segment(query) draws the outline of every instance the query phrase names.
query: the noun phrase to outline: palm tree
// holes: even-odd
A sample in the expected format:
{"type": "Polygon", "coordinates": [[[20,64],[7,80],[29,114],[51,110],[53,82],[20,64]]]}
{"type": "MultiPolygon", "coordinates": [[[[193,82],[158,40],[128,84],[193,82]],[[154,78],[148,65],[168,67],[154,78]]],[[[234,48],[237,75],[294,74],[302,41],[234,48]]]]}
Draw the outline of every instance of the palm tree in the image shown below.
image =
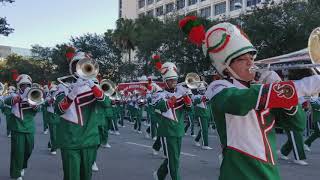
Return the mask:
{"type": "Polygon", "coordinates": [[[135,32],[135,25],[134,21],[130,19],[125,19],[121,18],[117,20],[116,24],[116,28],[113,34],[113,37],[114,41],[122,52],[128,53],[129,57],[129,64],[131,64],[131,51],[134,50],[135,46],[136,33],[135,32]]]}

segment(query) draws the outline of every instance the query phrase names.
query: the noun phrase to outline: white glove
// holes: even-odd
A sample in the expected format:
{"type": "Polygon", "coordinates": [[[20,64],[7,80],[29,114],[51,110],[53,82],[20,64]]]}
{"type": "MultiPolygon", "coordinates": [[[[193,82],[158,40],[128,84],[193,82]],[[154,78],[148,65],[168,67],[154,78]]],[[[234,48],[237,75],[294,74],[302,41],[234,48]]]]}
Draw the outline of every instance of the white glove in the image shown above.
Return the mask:
{"type": "Polygon", "coordinates": [[[68,93],[68,97],[72,100],[74,100],[77,96],[81,89],[81,86],[73,86],[72,90],[68,93]]]}
{"type": "Polygon", "coordinates": [[[27,87],[24,91],[22,95],[21,96],[22,101],[23,100],[27,99],[27,96],[31,88],[29,87],[27,87]]]}
{"type": "Polygon", "coordinates": [[[313,75],[313,76],[302,78],[304,79],[294,81],[294,83],[296,88],[297,94],[298,92],[298,97],[305,96],[311,96],[315,94],[319,94],[320,92],[320,75],[313,75]]]}
{"type": "Polygon", "coordinates": [[[89,87],[92,88],[96,85],[95,84],[93,80],[87,80],[86,82],[89,87]]]}
{"type": "Polygon", "coordinates": [[[274,71],[263,71],[260,76],[259,81],[258,79],[258,83],[264,84],[275,83],[273,82],[278,82],[282,81],[278,74],[274,71]]]}

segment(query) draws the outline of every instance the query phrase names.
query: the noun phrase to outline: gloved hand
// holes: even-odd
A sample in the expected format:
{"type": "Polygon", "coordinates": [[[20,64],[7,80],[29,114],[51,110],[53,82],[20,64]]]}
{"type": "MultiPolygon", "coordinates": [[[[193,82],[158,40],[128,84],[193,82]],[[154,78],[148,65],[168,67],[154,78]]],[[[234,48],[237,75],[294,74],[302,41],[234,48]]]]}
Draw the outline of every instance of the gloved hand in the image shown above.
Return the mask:
{"type": "Polygon", "coordinates": [[[81,79],[83,78],[78,78],[75,84],[73,85],[75,86],[79,86],[77,87],[82,86],[87,84],[87,80],[81,79]]]}
{"type": "Polygon", "coordinates": [[[87,80],[86,83],[90,88],[93,88],[95,85],[94,81],[92,80],[87,80]]]}
{"type": "Polygon", "coordinates": [[[73,86],[72,90],[68,93],[68,98],[72,100],[74,100],[77,96],[81,89],[81,86],[73,86]]]}
{"type": "Polygon", "coordinates": [[[13,104],[16,104],[21,102],[21,97],[17,95],[18,96],[13,97],[13,104]]]}
{"type": "Polygon", "coordinates": [[[168,105],[170,108],[174,108],[176,103],[176,98],[177,97],[174,96],[170,97],[167,101],[168,105]]]}
{"type": "Polygon", "coordinates": [[[278,82],[282,81],[282,80],[278,74],[274,71],[264,71],[262,72],[261,73],[261,74],[259,78],[258,83],[264,84],[268,84],[276,82],[278,82]]]}
{"type": "Polygon", "coordinates": [[[201,98],[202,102],[206,102],[207,100],[206,96],[202,96],[202,100],[201,98]]]}
{"type": "Polygon", "coordinates": [[[183,100],[185,105],[190,106],[191,106],[192,102],[191,98],[187,95],[185,95],[184,97],[183,95],[183,100]]]}

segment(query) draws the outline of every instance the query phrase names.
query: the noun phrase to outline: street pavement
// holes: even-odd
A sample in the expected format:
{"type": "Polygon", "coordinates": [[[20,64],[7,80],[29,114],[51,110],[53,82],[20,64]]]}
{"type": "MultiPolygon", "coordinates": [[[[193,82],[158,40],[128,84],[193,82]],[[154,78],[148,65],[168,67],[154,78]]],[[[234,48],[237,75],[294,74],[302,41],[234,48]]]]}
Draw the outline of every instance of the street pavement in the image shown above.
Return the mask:
{"type": "MultiPolygon", "coordinates": [[[[137,134],[132,129],[133,125],[127,122],[125,127],[120,129],[120,136],[112,135],[109,136],[109,142],[112,147],[104,149],[99,149],[97,160],[99,171],[93,174],[93,180],[153,180],[152,173],[159,167],[163,160],[161,155],[156,156],[152,154],[152,148],[153,140],[145,138],[143,134],[137,134]]],[[[219,141],[216,133],[210,131],[209,138],[209,144],[214,150],[203,150],[193,145],[193,139],[190,135],[183,137],[182,151],[180,165],[182,180],[214,180],[218,179],[219,171],[218,157],[219,151],[219,141]]],[[[35,136],[35,147],[32,155],[29,161],[29,166],[25,174],[24,180],[63,180],[63,175],[61,158],[59,150],[56,156],[49,154],[47,146],[49,135],[43,134],[42,123],[42,117],[39,112],[36,117],[36,124],[37,130],[35,136]]],[[[281,175],[283,180],[312,180],[319,179],[320,175],[320,140],[316,140],[312,147],[312,152],[307,154],[309,166],[299,166],[294,164],[290,161],[279,160],[281,175]]],[[[6,138],[5,122],[2,116],[2,121],[0,127],[0,180],[9,180],[10,154],[10,138],[6,138]]],[[[278,147],[287,139],[284,135],[278,135],[278,147]]],[[[293,159],[293,154],[290,154],[290,158],[293,159]]]]}

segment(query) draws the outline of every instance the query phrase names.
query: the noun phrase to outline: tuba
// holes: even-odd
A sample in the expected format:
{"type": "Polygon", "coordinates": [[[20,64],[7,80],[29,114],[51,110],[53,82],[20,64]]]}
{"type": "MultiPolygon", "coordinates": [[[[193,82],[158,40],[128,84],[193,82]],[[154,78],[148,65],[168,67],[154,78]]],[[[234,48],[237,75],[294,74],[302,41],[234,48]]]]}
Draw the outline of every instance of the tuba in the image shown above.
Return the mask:
{"type": "Polygon", "coordinates": [[[104,79],[100,82],[100,86],[102,90],[103,90],[105,95],[111,97],[114,93],[116,91],[116,87],[115,83],[110,80],[106,79],[104,79]]]}
{"type": "Polygon", "coordinates": [[[32,87],[28,92],[26,97],[29,104],[34,106],[39,105],[45,102],[44,98],[44,94],[42,90],[40,88],[32,87]]]}

